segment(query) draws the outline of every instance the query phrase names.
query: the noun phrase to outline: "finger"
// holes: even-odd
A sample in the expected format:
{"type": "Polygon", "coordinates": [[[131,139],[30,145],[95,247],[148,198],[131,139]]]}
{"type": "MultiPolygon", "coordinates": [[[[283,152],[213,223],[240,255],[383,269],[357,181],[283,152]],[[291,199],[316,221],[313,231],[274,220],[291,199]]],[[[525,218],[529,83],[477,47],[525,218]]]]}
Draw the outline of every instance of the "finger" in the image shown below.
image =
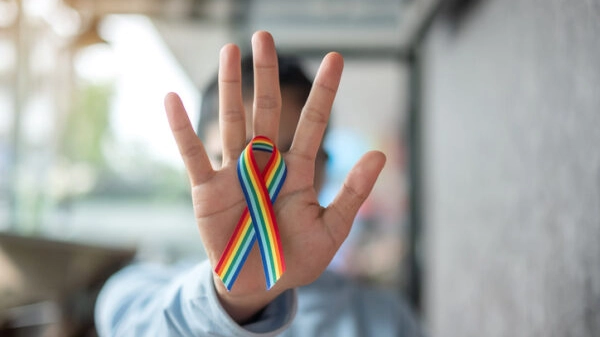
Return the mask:
{"type": "Polygon", "coordinates": [[[304,107],[294,137],[293,143],[290,149],[290,153],[300,155],[314,161],[317,152],[320,146],[329,119],[330,113],[339,84],[343,68],[343,59],[341,55],[337,53],[329,53],[323,60],[317,74],[312,88],[310,94],[304,107]]]}
{"type": "Polygon", "coordinates": [[[236,45],[228,44],[222,48],[220,55],[219,72],[219,107],[220,130],[223,147],[223,166],[229,161],[235,161],[238,157],[245,146],[246,136],[245,113],[243,103],[241,88],[241,75],[240,50],[236,45]]]}
{"type": "Polygon", "coordinates": [[[345,239],[349,232],[355,217],[359,209],[370,193],[376,180],[384,165],[386,159],[383,153],[377,151],[373,151],[364,155],[351,170],[346,178],[342,188],[332,203],[326,209],[323,214],[323,220],[328,229],[335,244],[339,247],[345,239]]]}
{"type": "Polygon", "coordinates": [[[254,135],[260,135],[265,136],[277,143],[281,103],[277,56],[273,39],[269,33],[264,31],[259,31],[253,35],[252,42],[254,69],[254,92],[253,125],[254,135]]]}
{"type": "Polygon", "coordinates": [[[200,184],[206,181],[212,176],[214,172],[211,165],[202,143],[192,128],[189,118],[181,101],[178,95],[174,93],[169,93],[165,98],[165,107],[170,127],[186,167],[192,186],[200,184]]]}

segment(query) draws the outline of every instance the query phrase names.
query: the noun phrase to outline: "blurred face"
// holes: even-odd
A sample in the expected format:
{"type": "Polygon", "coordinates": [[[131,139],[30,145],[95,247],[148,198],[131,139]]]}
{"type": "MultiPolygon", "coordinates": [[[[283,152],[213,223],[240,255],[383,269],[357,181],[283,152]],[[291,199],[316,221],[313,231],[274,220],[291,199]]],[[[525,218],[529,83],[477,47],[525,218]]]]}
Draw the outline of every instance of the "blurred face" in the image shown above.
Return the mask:
{"type": "MultiPolygon", "coordinates": [[[[283,152],[287,152],[291,146],[296,128],[304,103],[294,88],[282,88],[281,92],[282,98],[282,109],[280,117],[279,136],[277,147],[283,152]]],[[[208,126],[204,144],[208,153],[215,167],[220,167],[222,158],[222,147],[218,123],[215,122],[208,126]]],[[[318,193],[322,186],[324,178],[327,156],[322,147],[319,151],[315,164],[315,174],[314,185],[318,193]]],[[[247,141],[249,142],[253,134],[252,127],[252,99],[248,99],[244,102],[246,113],[246,129],[247,141]]]]}

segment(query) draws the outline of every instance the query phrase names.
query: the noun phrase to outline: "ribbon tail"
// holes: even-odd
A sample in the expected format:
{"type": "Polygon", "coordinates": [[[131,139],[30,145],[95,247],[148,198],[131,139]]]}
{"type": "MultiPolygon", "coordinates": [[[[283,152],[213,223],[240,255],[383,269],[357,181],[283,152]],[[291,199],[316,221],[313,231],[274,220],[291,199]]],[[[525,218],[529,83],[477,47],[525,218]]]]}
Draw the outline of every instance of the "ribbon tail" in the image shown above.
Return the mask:
{"type": "Polygon", "coordinates": [[[258,242],[265,276],[267,291],[279,280],[286,268],[283,253],[277,222],[272,206],[276,199],[287,176],[287,169],[280,153],[269,139],[259,136],[254,138],[242,153],[238,162],[237,169],[238,176],[247,206],[242,215],[216,267],[215,272],[229,291],[235,282],[248,256],[255,241],[258,242]],[[271,156],[263,172],[259,172],[252,150],[271,152],[271,156]]]}
{"type": "Polygon", "coordinates": [[[238,276],[256,240],[255,230],[252,225],[250,216],[246,207],[243,213],[217,265],[214,270],[228,290],[230,291],[238,276]]]}

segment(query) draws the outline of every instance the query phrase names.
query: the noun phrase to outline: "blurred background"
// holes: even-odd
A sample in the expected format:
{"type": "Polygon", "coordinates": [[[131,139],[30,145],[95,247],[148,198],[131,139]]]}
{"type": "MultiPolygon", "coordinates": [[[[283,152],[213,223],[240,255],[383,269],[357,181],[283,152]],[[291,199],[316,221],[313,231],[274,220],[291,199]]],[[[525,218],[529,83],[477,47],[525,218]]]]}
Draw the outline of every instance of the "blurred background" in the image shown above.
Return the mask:
{"type": "Polygon", "coordinates": [[[331,268],[377,286],[392,288],[403,294],[419,314],[427,331],[433,336],[600,336],[600,39],[600,0],[327,0],[128,0],[0,0],[0,336],[94,336],[93,303],[105,279],[134,258],[170,263],[183,259],[202,259],[204,255],[193,217],[187,177],[166,121],[162,101],[167,91],[179,92],[193,120],[198,118],[202,90],[216,73],[219,47],[233,41],[248,53],[251,33],[262,28],[273,33],[279,52],[297,55],[311,75],[327,51],[339,50],[347,61],[325,146],[331,155],[322,203],[329,203],[353,163],[368,149],[380,149],[388,155],[387,166],[331,268]]]}

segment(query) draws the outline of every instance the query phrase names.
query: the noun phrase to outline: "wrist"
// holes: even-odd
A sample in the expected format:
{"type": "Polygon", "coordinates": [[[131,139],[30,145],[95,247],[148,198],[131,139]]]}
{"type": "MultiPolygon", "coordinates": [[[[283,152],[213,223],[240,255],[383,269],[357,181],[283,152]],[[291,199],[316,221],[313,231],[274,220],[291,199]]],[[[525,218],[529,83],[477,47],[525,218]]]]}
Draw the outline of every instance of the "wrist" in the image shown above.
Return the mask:
{"type": "Polygon", "coordinates": [[[217,275],[213,274],[213,281],[218,299],[221,305],[234,321],[239,324],[243,324],[254,318],[257,314],[286,290],[281,284],[277,284],[268,291],[263,288],[249,292],[241,292],[234,288],[232,291],[228,291],[217,275]]]}

